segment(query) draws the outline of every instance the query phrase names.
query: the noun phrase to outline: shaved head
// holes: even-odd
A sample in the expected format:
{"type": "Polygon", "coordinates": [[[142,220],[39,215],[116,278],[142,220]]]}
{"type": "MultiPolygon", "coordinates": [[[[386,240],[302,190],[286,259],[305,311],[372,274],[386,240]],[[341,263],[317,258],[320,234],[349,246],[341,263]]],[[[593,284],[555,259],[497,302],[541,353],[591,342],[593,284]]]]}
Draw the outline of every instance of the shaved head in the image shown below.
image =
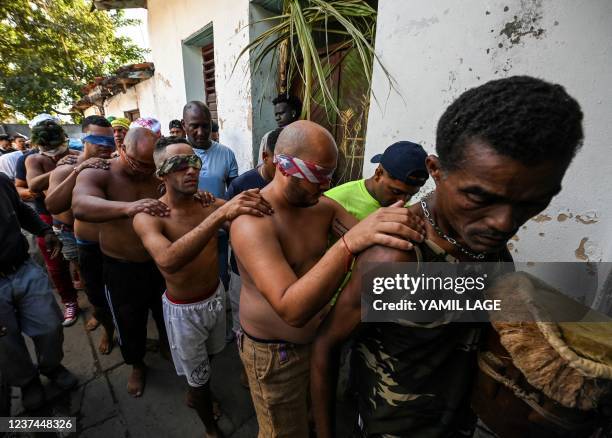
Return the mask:
{"type": "MultiPolygon", "coordinates": [[[[276,155],[283,154],[309,162],[330,170],[335,169],[337,165],[338,151],[334,138],[325,128],[313,122],[305,120],[299,120],[284,127],[278,138],[275,150],[276,155]]],[[[271,185],[279,185],[287,202],[294,207],[305,208],[317,204],[320,197],[330,186],[330,181],[316,183],[293,176],[287,175],[281,170],[276,172],[271,185]]]]}
{"type": "Polygon", "coordinates": [[[300,120],[287,125],[281,132],[278,139],[275,150],[275,154],[284,154],[289,155],[319,164],[321,166],[329,168],[335,167],[338,154],[337,146],[333,137],[329,131],[320,125],[310,121],[304,120],[300,120]]]}
{"type": "Polygon", "coordinates": [[[131,154],[141,155],[141,152],[146,154],[145,149],[150,152],[152,157],[153,147],[157,139],[157,137],[151,130],[140,127],[135,127],[130,129],[129,129],[124,139],[124,145],[127,152],[131,154]]]}
{"type": "Polygon", "coordinates": [[[153,155],[157,135],[148,129],[140,127],[136,127],[128,130],[124,142],[124,147],[120,149],[120,154],[132,170],[138,174],[151,175],[155,170],[153,155]]]}

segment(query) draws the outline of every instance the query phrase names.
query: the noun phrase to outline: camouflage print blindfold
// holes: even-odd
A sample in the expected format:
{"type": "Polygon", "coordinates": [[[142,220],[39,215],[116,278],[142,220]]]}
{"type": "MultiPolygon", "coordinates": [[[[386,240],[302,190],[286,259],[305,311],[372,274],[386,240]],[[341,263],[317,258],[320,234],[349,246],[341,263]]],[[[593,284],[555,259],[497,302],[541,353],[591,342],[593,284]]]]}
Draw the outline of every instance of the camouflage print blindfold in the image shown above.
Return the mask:
{"type": "Polygon", "coordinates": [[[184,170],[190,167],[200,170],[202,167],[202,161],[197,155],[193,154],[187,155],[176,155],[166,159],[161,164],[157,169],[156,174],[159,178],[170,173],[184,170]]]}

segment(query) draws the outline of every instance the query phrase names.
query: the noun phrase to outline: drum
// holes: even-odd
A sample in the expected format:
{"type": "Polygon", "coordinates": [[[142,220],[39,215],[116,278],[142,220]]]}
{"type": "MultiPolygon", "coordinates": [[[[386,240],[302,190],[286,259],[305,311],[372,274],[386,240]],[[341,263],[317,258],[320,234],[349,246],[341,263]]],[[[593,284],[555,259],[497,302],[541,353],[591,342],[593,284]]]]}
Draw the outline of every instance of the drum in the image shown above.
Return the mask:
{"type": "MultiPolygon", "coordinates": [[[[478,358],[479,369],[472,397],[472,406],[484,424],[501,438],[528,437],[591,437],[601,429],[609,430],[612,416],[612,320],[605,322],[578,322],[568,323],[536,322],[543,319],[543,308],[533,309],[525,305],[522,311],[537,312],[539,316],[528,322],[492,322],[486,332],[478,358]]],[[[527,274],[516,273],[522,284],[528,283],[533,287],[542,287],[541,282],[527,274]]],[[[522,297],[524,290],[514,295],[522,297]]],[[[529,299],[520,301],[528,304],[529,299]]]]}

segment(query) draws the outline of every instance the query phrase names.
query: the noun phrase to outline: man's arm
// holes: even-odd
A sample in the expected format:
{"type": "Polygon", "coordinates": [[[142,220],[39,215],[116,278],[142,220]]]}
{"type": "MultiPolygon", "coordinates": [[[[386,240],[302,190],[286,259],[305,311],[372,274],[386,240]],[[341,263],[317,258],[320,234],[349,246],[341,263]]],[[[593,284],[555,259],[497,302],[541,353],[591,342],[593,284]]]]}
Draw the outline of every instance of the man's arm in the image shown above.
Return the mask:
{"type": "MultiPolygon", "coordinates": [[[[411,220],[406,209],[394,207],[387,207],[379,210],[357,224],[327,250],[324,256],[302,277],[298,278],[286,259],[271,221],[263,221],[249,217],[238,218],[231,226],[232,246],[239,261],[249,274],[258,289],[276,312],[287,324],[297,327],[303,326],[328,303],[339,286],[354,255],[375,244],[380,244],[408,251],[414,246],[405,239],[420,239],[420,236],[407,225],[411,220]],[[270,272],[270,267],[274,267],[274,276],[270,272]]],[[[302,238],[296,234],[296,239],[302,238]]]]}
{"type": "Polygon", "coordinates": [[[87,169],[79,173],[73,192],[72,205],[73,214],[76,219],[88,222],[98,223],[127,218],[135,216],[138,212],[145,212],[154,216],[166,216],[168,213],[168,207],[160,201],[155,199],[144,199],[132,202],[111,201],[106,199],[105,189],[107,180],[111,175],[108,170],[91,169],[87,169]]]}
{"type": "Polygon", "coordinates": [[[163,232],[163,225],[160,219],[145,213],[139,213],[134,218],[133,225],[134,229],[142,241],[144,246],[155,261],[160,270],[171,274],[175,273],[194,260],[209,242],[211,238],[217,235],[217,231],[225,221],[224,213],[217,210],[212,213],[194,229],[174,242],[167,239],[163,232]]]}
{"type": "Polygon", "coordinates": [[[49,183],[48,190],[46,194],[45,202],[46,206],[50,213],[55,214],[59,214],[70,209],[71,208],[72,194],[77,178],[77,174],[71,165],[63,165],[58,167],[52,172],[49,178],[49,183]]]}
{"type": "Polygon", "coordinates": [[[61,160],[55,170],[52,171],[49,180],[49,185],[45,199],[45,203],[48,210],[53,214],[58,214],[71,209],[72,193],[75,186],[78,174],[83,170],[88,168],[103,169],[107,170],[110,166],[107,160],[95,157],[87,159],[79,164],[75,167],[67,158],[74,157],[70,155],[61,160]],[[63,160],[67,163],[62,164],[63,160]]]}
{"type": "Polygon", "coordinates": [[[336,303],[319,328],[312,348],[310,381],[313,412],[318,438],[330,438],[335,436],[335,399],[338,377],[341,347],[344,342],[359,326],[361,319],[361,281],[367,262],[388,262],[411,261],[415,260],[414,254],[379,246],[375,246],[363,252],[357,260],[352,273],[351,279],[340,295],[336,303]]]}
{"type": "Polygon", "coordinates": [[[336,201],[330,198],[325,197],[320,200],[320,202],[328,202],[332,207],[334,211],[334,216],[333,216],[331,233],[335,239],[339,239],[352,227],[359,222],[356,218],[352,215],[340,204],[336,201]]]}
{"type": "Polygon", "coordinates": [[[112,201],[107,200],[105,191],[108,172],[95,169],[88,169],[78,175],[73,191],[72,204],[73,214],[76,219],[88,222],[105,222],[129,217],[127,211],[129,207],[130,203],[126,202],[112,201]]]}
{"type": "Polygon", "coordinates": [[[136,214],[133,223],[134,229],[141,239],[145,247],[161,270],[171,274],[176,272],[195,259],[209,242],[211,238],[217,235],[217,231],[226,221],[230,221],[241,214],[249,214],[259,216],[270,213],[270,207],[261,197],[258,190],[250,190],[227,202],[219,199],[215,201],[216,210],[203,220],[198,226],[172,243],[163,234],[163,226],[160,220],[147,214],[136,214]]]}
{"type": "Polygon", "coordinates": [[[47,158],[41,155],[33,155],[26,158],[25,163],[27,173],[26,176],[27,183],[30,190],[35,193],[40,193],[48,188],[50,172],[45,172],[43,163],[47,158]]]}
{"type": "Polygon", "coordinates": [[[21,199],[25,201],[32,201],[36,199],[38,195],[30,191],[25,180],[20,179],[16,178],[14,183],[17,191],[21,199]]]}
{"type": "MultiPolygon", "coordinates": [[[[340,238],[359,221],[352,215],[338,202],[331,198],[325,197],[319,202],[326,202],[333,206],[334,210],[334,217],[332,223],[332,233],[336,240],[340,238]]],[[[408,226],[415,231],[415,236],[410,239],[421,243],[425,234],[425,228],[423,219],[418,216],[413,214],[408,209],[408,226]]],[[[403,206],[398,208],[406,210],[403,206]]],[[[400,205],[400,203],[396,203],[395,205],[400,205]]]]}

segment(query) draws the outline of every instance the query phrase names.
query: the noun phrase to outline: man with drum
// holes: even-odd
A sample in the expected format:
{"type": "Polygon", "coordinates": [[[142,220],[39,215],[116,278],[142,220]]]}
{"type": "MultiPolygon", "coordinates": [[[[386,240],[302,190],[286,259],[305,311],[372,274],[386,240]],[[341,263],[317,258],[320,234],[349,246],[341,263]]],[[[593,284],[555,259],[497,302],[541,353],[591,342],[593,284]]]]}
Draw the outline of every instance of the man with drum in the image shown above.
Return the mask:
{"type": "Polygon", "coordinates": [[[355,338],[351,367],[358,401],[359,425],[363,436],[404,436],[423,437],[472,436],[477,419],[470,409],[471,390],[476,372],[476,352],[480,328],[470,324],[449,323],[426,328],[389,323],[361,323],[361,277],[368,262],[462,261],[513,261],[505,245],[525,222],[546,208],[553,197],[559,193],[563,177],[582,141],[582,114],[579,104],[560,86],[527,76],[516,76],[489,82],[465,92],[448,107],[438,123],[436,141],[436,155],[430,155],[426,162],[428,171],[435,183],[435,190],[418,203],[410,207],[413,213],[426,219],[426,240],[411,252],[375,246],[362,253],[354,266],[352,278],[320,328],[312,350],[311,373],[312,404],[319,438],[334,436],[334,409],[338,361],[342,343],[352,334],[355,338]]]}

